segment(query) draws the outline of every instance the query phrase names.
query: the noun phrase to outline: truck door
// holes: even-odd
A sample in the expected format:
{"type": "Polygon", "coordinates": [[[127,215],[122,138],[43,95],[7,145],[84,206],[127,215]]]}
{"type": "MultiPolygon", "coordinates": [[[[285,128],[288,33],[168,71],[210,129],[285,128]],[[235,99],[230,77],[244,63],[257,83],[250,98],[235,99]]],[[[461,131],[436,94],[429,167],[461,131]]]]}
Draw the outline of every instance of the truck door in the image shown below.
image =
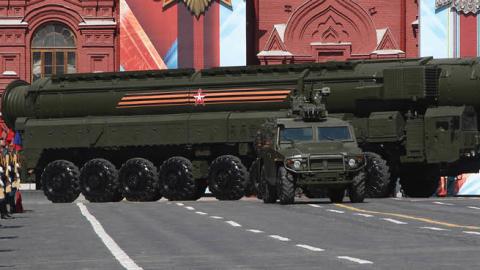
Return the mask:
{"type": "Polygon", "coordinates": [[[451,116],[449,117],[439,117],[431,118],[426,121],[425,132],[426,135],[425,140],[427,161],[430,163],[447,162],[453,162],[459,158],[459,153],[458,134],[460,127],[460,119],[456,116],[451,116]]]}

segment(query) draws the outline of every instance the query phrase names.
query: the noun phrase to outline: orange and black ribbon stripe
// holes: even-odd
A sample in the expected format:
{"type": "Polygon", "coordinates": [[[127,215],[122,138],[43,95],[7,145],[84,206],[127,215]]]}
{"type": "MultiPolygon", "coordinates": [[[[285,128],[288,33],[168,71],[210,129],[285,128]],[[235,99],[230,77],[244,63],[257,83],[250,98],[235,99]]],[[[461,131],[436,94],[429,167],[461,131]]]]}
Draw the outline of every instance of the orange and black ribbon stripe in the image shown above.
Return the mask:
{"type": "Polygon", "coordinates": [[[255,88],[236,88],[234,89],[208,90],[197,90],[173,91],[130,94],[125,95],[117,104],[117,108],[133,108],[157,106],[171,106],[196,105],[195,98],[199,93],[204,96],[202,105],[217,104],[230,104],[252,102],[252,103],[263,102],[285,102],[292,89],[277,89],[255,88]]]}

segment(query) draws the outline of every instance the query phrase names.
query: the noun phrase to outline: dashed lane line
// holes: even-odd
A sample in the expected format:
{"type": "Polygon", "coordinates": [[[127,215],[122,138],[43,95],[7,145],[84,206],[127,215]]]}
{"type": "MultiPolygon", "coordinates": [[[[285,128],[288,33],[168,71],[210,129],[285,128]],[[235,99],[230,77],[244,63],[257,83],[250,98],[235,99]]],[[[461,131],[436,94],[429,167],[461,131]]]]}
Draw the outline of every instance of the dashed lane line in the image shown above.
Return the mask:
{"type": "Polygon", "coordinates": [[[242,227],[242,225],[234,221],[225,221],[226,223],[234,227],[242,227]]]}
{"type": "Polygon", "coordinates": [[[389,218],[383,218],[381,219],[395,224],[403,225],[408,224],[408,223],[401,221],[389,218]]]}
{"type": "Polygon", "coordinates": [[[412,216],[404,214],[385,212],[374,211],[366,210],[346,205],[342,204],[335,204],[336,206],[356,212],[379,215],[389,216],[401,218],[411,220],[423,222],[430,224],[440,225],[443,226],[453,228],[458,228],[470,230],[480,230],[480,226],[461,225],[452,223],[444,222],[430,219],[421,217],[412,216]]]}
{"type": "Polygon", "coordinates": [[[424,229],[436,231],[448,231],[450,230],[442,228],[436,227],[421,227],[419,228],[424,229]]]}
{"type": "Polygon", "coordinates": [[[307,204],[310,206],[316,208],[324,208],[320,205],[314,204],[307,204]]]}
{"type": "Polygon", "coordinates": [[[291,240],[288,238],[277,235],[269,235],[269,237],[280,241],[287,242],[291,240]]]}
{"type": "Polygon", "coordinates": [[[342,214],[346,212],[338,210],[330,209],[325,210],[330,212],[337,213],[341,213],[342,214]]]}
{"type": "Polygon", "coordinates": [[[360,264],[373,264],[373,262],[371,261],[361,259],[353,257],[347,256],[337,256],[338,259],[341,259],[346,260],[360,264]]]}
{"type": "Polygon", "coordinates": [[[116,259],[125,269],[130,270],[141,270],[143,269],[134,262],[118,245],[107,233],[101,224],[88,210],[86,206],[82,203],[77,203],[78,208],[79,207],[82,214],[90,223],[94,230],[97,235],[102,241],[116,259]]]}
{"type": "Polygon", "coordinates": [[[257,234],[263,233],[263,231],[254,229],[248,229],[245,231],[251,232],[257,234]]]}
{"type": "Polygon", "coordinates": [[[480,235],[480,232],[472,231],[463,231],[463,233],[475,235],[480,235]]]}
{"type": "Polygon", "coordinates": [[[480,210],[480,207],[471,206],[467,206],[467,208],[476,210],[480,210]]]}
{"type": "Polygon", "coordinates": [[[435,203],[433,204],[444,205],[448,206],[452,206],[455,204],[442,202],[436,201],[432,203],[435,203]]]}
{"type": "Polygon", "coordinates": [[[180,206],[184,206],[184,204],[182,203],[176,203],[176,205],[180,206]]]}
{"type": "Polygon", "coordinates": [[[324,249],[319,248],[308,245],[302,244],[298,244],[295,246],[312,251],[319,252],[324,251],[324,249]]]}
{"type": "MultiPolygon", "coordinates": [[[[336,258],[347,260],[361,264],[372,264],[373,262],[352,257],[346,256],[339,256],[336,258]]],[[[318,252],[326,251],[324,249],[304,244],[297,244],[294,246],[304,249],[311,251],[318,252]]],[[[278,235],[268,235],[270,238],[278,240],[284,242],[288,242],[292,240],[288,238],[278,235]]],[[[234,227],[242,227],[242,225],[234,221],[223,221],[226,223],[234,227]]],[[[247,229],[246,231],[257,234],[263,233],[265,232],[260,230],[254,229],[247,229]]],[[[326,210],[328,211],[338,213],[344,213],[344,211],[337,210],[331,209],[326,210]]],[[[210,218],[215,219],[224,219],[223,217],[217,216],[209,216],[210,218]]],[[[194,213],[201,215],[207,215],[207,213],[198,211],[194,213]]],[[[194,210],[194,208],[187,206],[186,209],[190,210],[194,210]]],[[[361,214],[368,217],[373,215],[361,214]]]]}
{"type": "Polygon", "coordinates": [[[353,215],[365,217],[369,217],[367,218],[371,217],[375,217],[373,215],[361,213],[353,213],[353,215]]]}

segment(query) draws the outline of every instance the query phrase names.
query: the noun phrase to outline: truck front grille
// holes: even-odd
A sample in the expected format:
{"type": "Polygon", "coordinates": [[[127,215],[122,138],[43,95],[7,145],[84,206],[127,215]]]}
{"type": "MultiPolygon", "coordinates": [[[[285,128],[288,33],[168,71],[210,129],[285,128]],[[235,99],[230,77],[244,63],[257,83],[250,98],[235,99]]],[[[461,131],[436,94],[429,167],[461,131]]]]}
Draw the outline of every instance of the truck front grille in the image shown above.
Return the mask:
{"type": "Polygon", "coordinates": [[[310,160],[310,169],[313,170],[329,170],[333,171],[344,170],[344,162],[343,157],[335,156],[328,156],[326,157],[312,157],[310,160]]]}

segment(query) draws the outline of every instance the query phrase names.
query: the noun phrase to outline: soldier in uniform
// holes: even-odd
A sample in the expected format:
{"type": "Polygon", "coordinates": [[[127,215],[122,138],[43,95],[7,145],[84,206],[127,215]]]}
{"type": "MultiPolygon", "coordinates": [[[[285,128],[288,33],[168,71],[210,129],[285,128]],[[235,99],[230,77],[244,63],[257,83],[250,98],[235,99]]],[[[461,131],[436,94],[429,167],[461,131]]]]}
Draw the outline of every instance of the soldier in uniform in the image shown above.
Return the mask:
{"type": "Polygon", "coordinates": [[[6,219],[12,218],[14,217],[10,216],[7,210],[7,203],[8,205],[10,199],[10,195],[12,191],[12,187],[9,178],[8,170],[9,164],[8,165],[9,160],[9,156],[8,149],[4,147],[2,152],[3,152],[0,158],[0,176],[3,188],[2,195],[3,199],[1,199],[0,206],[0,212],[1,218],[6,219]]]}
{"type": "Polygon", "coordinates": [[[7,189],[8,189],[12,187],[7,182],[7,178],[4,173],[3,166],[4,165],[0,165],[0,213],[0,217],[3,219],[10,219],[14,217],[10,216],[7,210],[6,203],[6,197],[7,189]]]}

